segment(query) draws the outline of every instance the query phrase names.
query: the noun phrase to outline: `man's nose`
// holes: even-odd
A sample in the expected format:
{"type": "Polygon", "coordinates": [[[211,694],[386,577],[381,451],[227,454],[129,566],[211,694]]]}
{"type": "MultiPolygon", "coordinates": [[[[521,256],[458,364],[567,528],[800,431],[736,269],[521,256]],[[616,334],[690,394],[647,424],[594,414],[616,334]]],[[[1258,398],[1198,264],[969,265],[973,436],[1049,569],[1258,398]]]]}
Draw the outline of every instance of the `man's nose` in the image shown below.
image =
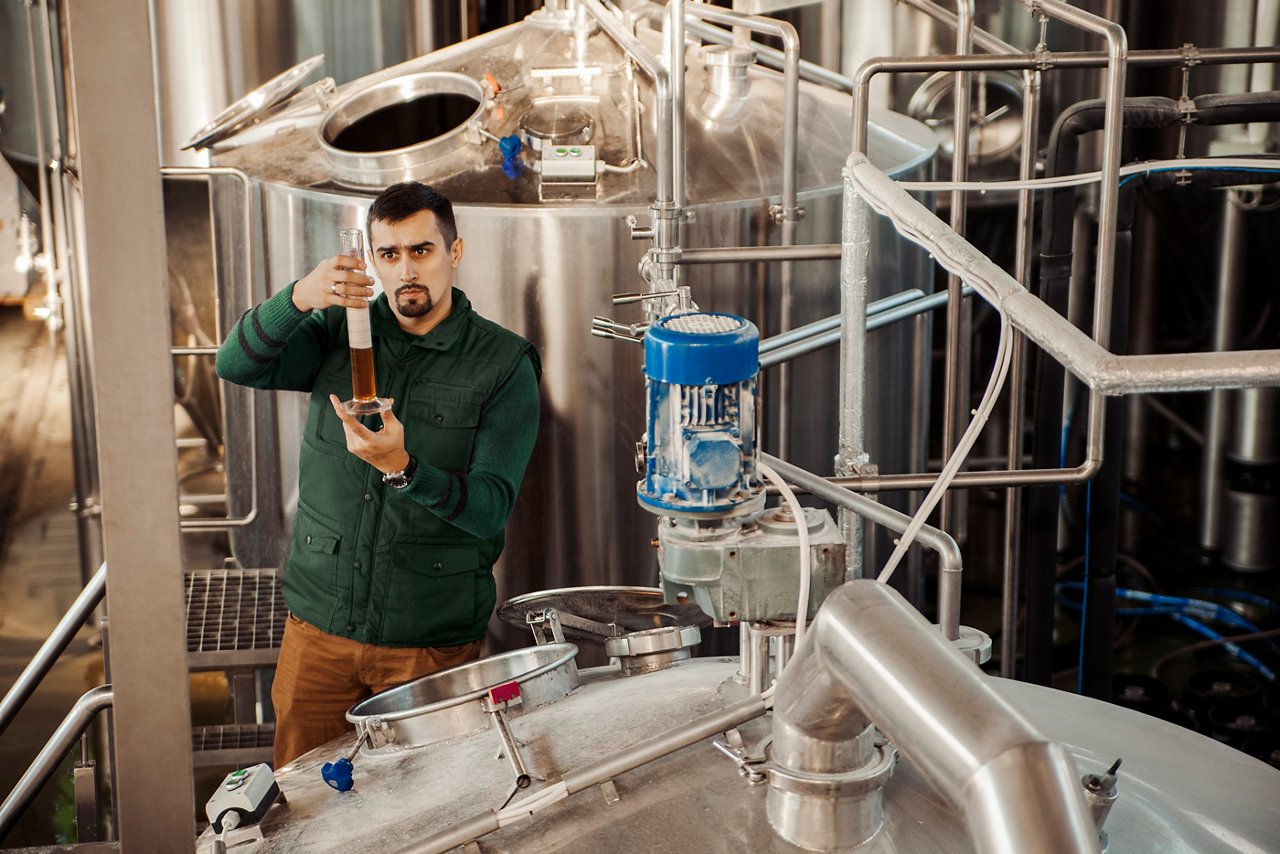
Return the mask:
{"type": "Polygon", "coordinates": [[[417,273],[411,258],[406,257],[401,261],[400,280],[403,282],[411,282],[416,280],[417,273]]]}

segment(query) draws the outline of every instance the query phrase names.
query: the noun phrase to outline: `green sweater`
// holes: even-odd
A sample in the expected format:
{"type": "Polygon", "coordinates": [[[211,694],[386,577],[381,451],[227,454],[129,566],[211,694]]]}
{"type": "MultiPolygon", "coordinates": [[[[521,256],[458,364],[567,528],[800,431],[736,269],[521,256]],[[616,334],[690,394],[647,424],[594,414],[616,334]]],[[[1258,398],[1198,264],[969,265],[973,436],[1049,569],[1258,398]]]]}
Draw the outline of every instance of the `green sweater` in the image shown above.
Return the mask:
{"type": "Polygon", "coordinates": [[[424,337],[403,332],[382,295],[370,307],[380,397],[395,398],[394,412],[404,424],[406,447],[419,463],[411,485],[403,491],[385,488],[378,471],[347,452],[341,426],[326,396],[331,392],[346,400],[352,395],[344,308],[305,313],[293,306],[291,286],[250,311],[236,324],[218,353],[217,373],[226,380],[255,388],[309,391],[312,399],[301,450],[298,517],[285,578],[286,602],[294,613],[328,632],[372,643],[408,646],[445,646],[481,638],[495,598],[491,567],[503,547],[502,529],[511,512],[536,438],[539,406],[537,354],[526,341],[477,315],[463,292],[454,288],[452,314],[424,337]]]}

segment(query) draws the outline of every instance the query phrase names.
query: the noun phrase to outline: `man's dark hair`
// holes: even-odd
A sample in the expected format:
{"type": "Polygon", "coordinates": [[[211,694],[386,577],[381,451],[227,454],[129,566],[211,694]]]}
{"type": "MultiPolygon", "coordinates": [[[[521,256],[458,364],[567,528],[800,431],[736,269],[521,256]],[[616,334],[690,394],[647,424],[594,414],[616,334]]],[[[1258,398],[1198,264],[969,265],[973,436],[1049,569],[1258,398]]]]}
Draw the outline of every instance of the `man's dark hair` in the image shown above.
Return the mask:
{"type": "Polygon", "coordinates": [[[396,183],[388,187],[377,197],[369,208],[366,224],[366,231],[372,243],[371,226],[373,221],[382,221],[394,224],[403,221],[423,210],[429,210],[434,214],[445,242],[445,250],[450,249],[457,238],[456,222],[450,200],[428,185],[414,181],[396,183]]]}

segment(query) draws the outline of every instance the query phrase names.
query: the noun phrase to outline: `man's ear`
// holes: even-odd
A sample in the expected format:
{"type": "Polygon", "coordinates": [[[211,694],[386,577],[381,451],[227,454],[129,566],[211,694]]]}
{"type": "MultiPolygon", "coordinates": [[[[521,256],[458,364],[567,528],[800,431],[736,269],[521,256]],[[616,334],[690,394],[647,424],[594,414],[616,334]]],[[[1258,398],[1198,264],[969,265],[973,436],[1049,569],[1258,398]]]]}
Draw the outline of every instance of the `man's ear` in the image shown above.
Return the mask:
{"type": "Polygon", "coordinates": [[[452,258],[451,268],[456,269],[463,256],[464,246],[462,238],[458,237],[453,243],[450,250],[452,258]]]}

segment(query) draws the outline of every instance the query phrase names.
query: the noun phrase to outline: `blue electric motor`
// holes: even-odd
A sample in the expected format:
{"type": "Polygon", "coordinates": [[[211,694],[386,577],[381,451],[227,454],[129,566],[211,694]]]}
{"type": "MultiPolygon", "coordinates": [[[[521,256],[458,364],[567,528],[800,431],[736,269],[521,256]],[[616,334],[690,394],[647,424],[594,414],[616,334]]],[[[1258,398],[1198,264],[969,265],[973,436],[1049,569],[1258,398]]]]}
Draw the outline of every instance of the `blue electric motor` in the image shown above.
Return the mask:
{"type": "Polygon", "coordinates": [[[689,312],[666,316],[649,327],[644,338],[647,411],[644,479],[636,485],[640,505],[659,515],[731,516],[764,495],[756,471],[756,397],[760,334],[752,322],[727,313],[689,312]]]}

